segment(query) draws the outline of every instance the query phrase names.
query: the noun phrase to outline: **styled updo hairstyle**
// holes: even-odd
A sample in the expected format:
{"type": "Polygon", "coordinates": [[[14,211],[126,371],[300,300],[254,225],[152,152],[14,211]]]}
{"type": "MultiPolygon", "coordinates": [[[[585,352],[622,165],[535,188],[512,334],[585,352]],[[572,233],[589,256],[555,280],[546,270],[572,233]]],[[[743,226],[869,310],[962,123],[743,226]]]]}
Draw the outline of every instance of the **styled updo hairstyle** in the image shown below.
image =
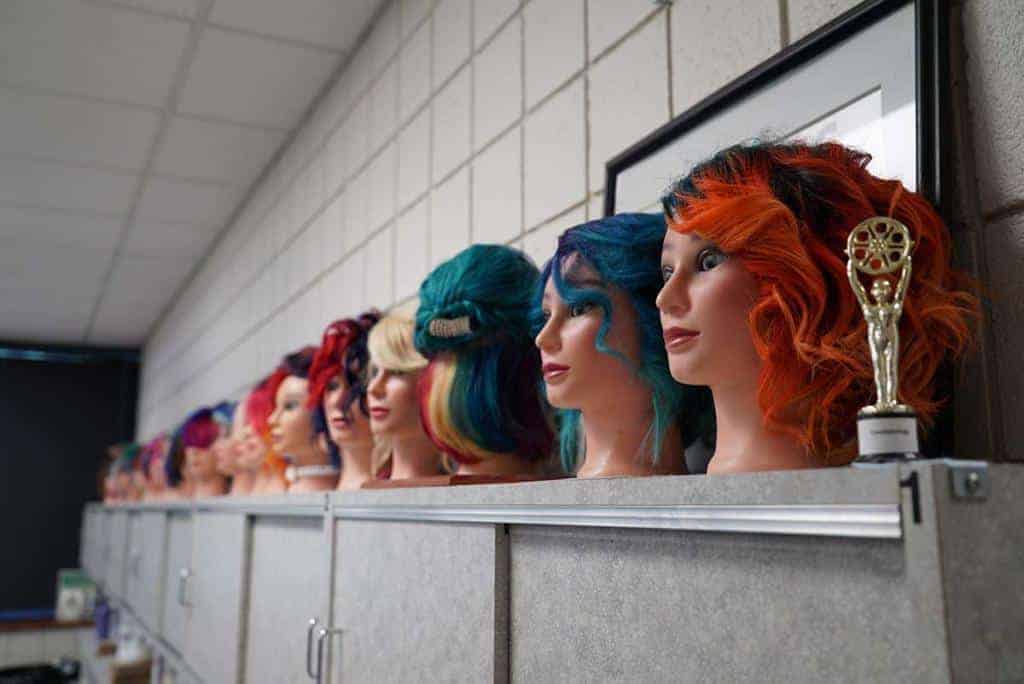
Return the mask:
{"type": "Polygon", "coordinates": [[[414,334],[415,348],[430,361],[420,385],[420,410],[424,428],[438,449],[460,463],[475,464],[501,454],[517,454],[531,461],[546,458],[551,454],[553,434],[540,394],[540,356],[532,341],[531,311],[533,295],[540,275],[536,267],[520,251],[500,245],[473,245],[434,269],[420,287],[414,334]]]}
{"type": "MultiPolygon", "coordinates": [[[[654,417],[644,443],[653,463],[657,462],[666,432],[673,425],[678,426],[683,446],[688,447],[701,435],[710,441],[714,428],[710,390],[705,387],[680,385],[670,375],[660,319],[655,300],[662,286],[661,253],[666,227],[664,216],[658,214],[624,213],[578,225],[565,231],[559,238],[555,254],[545,265],[535,294],[534,305],[535,333],[543,326],[540,305],[549,278],[566,306],[590,305],[601,308],[603,315],[594,344],[599,351],[630,367],[651,391],[651,406],[654,417]],[[569,268],[571,258],[577,258],[596,271],[602,283],[617,288],[626,294],[636,314],[640,356],[636,364],[606,345],[606,339],[613,319],[612,301],[603,289],[578,283],[569,268]]],[[[574,472],[580,458],[580,410],[560,409],[560,452],[562,463],[567,472],[574,472]]]]}
{"type": "Polygon", "coordinates": [[[749,316],[750,335],[763,364],[757,396],[767,427],[788,434],[829,465],[845,464],[853,458],[857,410],[873,401],[874,387],[864,316],[847,280],[845,251],[848,235],[858,223],[875,216],[893,217],[907,226],[914,242],[913,269],[900,325],[900,400],[914,408],[925,427],[930,427],[941,402],[936,396],[936,375],[942,363],[963,353],[972,337],[970,323],[979,309],[966,278],[950,267],[950,233],[938,214],[923,196],[905,189],[900,181],[876,178],[867,169],[871,156],[835,143],[755,143],[730,146],[694,168],[664,195],[662,203],[670,229],[685,234],[693,233],[716,244],[725,254],[738,259],[759,285],[759,294],[749,316]]]}

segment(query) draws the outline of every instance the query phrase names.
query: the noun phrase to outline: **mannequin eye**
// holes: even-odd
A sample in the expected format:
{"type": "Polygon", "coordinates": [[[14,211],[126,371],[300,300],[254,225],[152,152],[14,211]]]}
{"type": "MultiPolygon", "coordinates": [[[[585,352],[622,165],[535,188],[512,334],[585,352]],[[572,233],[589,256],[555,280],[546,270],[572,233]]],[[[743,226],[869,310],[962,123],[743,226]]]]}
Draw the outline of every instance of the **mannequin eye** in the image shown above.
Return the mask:
{"type": "Polygon", "coordinates": [[[569,314],[571,317],[575,317],[583,315],[590,311],[593,307],[593,304],[589,303],[577,303],[579,304],[574,304],[569,307],[569,314]]]}
{"type": "Polygon", "coordinates": [[[673,267],[669,265],[663,265],[661,268],[661,272],[663,283],[667,283],[668,281],[674,273],[673,267]]]}
{"type": "Polygon", "coordinates": [[[722,251],[717,248],[708,248],[703,250],[698,254],[697,261],[697,271],[709,271],[720,265],[726,261],[727,257],[722,251]]]}

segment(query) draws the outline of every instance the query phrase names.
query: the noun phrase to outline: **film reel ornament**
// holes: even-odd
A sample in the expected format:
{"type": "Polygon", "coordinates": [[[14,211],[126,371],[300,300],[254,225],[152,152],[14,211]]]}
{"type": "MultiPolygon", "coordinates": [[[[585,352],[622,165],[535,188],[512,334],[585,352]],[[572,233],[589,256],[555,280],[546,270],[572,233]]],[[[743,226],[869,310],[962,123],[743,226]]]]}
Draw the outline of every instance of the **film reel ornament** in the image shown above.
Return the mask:
{"type": "Polygon", "coordinates": [[[876,389],[876,402],[861,409],[858,415],[858,462],[880,462],[916,458],[919,451],[917,420],[912,408],[899,402],[899,325],[912,271],[912,249],[914,244],[907,226],[892,217],[872,217],[858,224],[848,236],[846,253],[848,279],[867,322],[868,342],[876,389]],[[871,290],[865,289],[861,275],[871,277],[871,290]],[[890,277],[899,271],[894,288],[890,277]]]}

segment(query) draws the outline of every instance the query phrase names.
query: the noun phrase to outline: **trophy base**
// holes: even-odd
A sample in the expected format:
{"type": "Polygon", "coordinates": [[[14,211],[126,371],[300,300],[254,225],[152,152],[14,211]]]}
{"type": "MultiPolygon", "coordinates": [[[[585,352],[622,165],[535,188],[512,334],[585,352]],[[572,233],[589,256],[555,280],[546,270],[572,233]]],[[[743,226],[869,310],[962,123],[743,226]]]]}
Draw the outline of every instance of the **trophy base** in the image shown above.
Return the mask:
{"type": "Polygon", "coordinates": [[[857,417],[858,440],[858,456],[855,462],[862,463],[878,463],[913,460],[919,456],[918,429],[916,415],[911,411],[880,411],[870,410],[861,412],[857,417]]]}

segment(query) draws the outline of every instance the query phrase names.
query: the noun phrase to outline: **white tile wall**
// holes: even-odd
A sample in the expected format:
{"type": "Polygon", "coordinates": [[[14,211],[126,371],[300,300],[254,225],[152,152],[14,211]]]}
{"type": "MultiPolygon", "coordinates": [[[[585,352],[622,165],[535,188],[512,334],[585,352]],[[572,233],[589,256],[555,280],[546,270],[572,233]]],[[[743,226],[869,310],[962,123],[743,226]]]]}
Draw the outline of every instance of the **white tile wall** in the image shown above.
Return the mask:
{"type": "MultiPolygon", "coordinates": [[[[395,0],[384,7],[343,71],[273,167],[266,172],[200,270],[150,336],[145,349],[139,416],[140,438],[172,426],[195,406],[240,393],[295,346],[316,343],[327,322],[376,306],[408,305],[428,271],[474,241],[521,245],[540,265],[547,259],[561,230],[601,214],[606,160],[669,119],[672,97],[677,111],[779,49],[782,33],[776,2],[689,0],[660,9],[648,0],[395,0]]],[[[184,108],[213,113],[234,112],[256,121],[285,126],[295,111],[261,111],[258,91],[245,101],[206,86],[184,94],[184,108]]],[[[239,84],[246,93],[262,83],[260,69],[289,69],[290,78],[313,77],[322,66],[309,62],[302,48],[290,46],[282,55],[252,54],[253,82],[239,84]]],[[[169,192],[150,205],[155,218],[187,218],[189,202],[219,202],[218,196],[174,199],[169,192]]],[[[239,153],[229,140],[215,148],[219,158],[239,153]]],[[[793,16],[794,0],[789,0],[791,25],[819,19],[793,16]]],[[[212,165],[195,173],[215,177],[218,167],[212,165]]],[[[122,191],[114,182],[96,192],[122,191]]]]}
{"type": "Polygon", "coordinates": [[[520,236],[522,229],[521,191],[522,187],[521,130],[517,127],[505,135],[476,158],[473,165],[473,243],[507,243],[520,236]]]}
{"type": "Polygon", "coordinates": [[[473,71],[474,89],[474,146],[478,151],[521,117],[522,101],[522,57],[521,22],[518,18],[508,24],[477,56],[473,71]]]}

